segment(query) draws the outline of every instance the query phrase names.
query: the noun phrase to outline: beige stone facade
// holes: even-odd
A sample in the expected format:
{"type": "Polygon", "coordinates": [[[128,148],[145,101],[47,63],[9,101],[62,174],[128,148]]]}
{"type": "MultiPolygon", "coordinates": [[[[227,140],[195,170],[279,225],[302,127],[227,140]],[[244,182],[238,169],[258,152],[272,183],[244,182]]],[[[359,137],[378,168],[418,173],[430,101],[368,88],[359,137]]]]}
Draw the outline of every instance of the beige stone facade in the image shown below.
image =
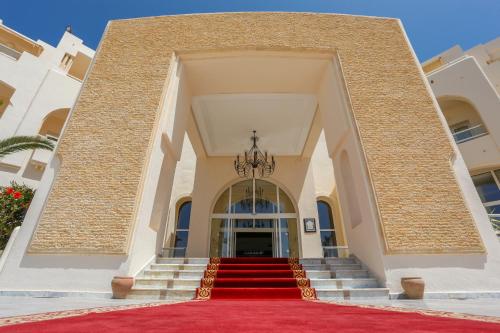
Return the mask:
{"type": "Polygon", "coordinates": [[[377,205],[386,253],[482,253],[484,248],[473,219],[466,205],[451,164],[454,151],[441,123],[434,103],[404,33],[398,20],[325,14],[263,13],[221,14],[169,16],[110,22],[58,149],[61,165],[29,249],[29,253],[64,253],[127,254],[143,186],[145,170],[159,116],[159,108],[173,54],[235,50],[268,50],[333,53],[339,57],[377,205]],[[455,232],[459,223],[461,232],[455,232]]]}

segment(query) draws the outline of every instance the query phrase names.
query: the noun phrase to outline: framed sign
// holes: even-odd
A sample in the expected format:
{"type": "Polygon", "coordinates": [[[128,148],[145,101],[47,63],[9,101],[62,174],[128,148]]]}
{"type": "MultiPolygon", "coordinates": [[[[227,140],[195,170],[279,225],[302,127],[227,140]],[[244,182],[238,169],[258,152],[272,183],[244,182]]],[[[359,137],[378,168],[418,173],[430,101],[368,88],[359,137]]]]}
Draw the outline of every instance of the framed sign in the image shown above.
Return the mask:
{"type": "Polygon", "coordinates": [[[305,218],[303,219],[304,227],[304,231],[307,232],[316,232],[316,222],[315,218],[305,218]]]}

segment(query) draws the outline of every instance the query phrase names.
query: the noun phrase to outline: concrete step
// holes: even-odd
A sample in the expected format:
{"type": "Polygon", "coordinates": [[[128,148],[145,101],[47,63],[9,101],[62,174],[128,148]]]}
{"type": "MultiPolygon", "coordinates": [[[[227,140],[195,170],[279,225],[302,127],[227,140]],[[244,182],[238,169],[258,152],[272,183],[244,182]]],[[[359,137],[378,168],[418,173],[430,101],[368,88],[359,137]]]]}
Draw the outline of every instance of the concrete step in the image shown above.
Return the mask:
{"type": "Polygon", "coordinates": [[[316,290],[317,297],[321,300],[338,299],[342,300],[347,299],[360,298],[358,299],[367,298],[373,298],[388,299],[389,295],[389,289],[385,288],[361,288],[359,289],[342,289],[320,290],[316,290]]]}
{"type": "Polygon", "coordinates": [[[347,258],[308,258],[300,259],[299,262],[304,265],[317,265],[326,264],[331,265],[352,264],[357,264],[359,263],[355,258],[351,257],[347,258]]]}
{"type": "Polygon", "coordinates": [[[342,270],[358,270],[363,268],[360,264],[313,264],[311,265],[307,264],[303,264],[302,266],[304,270],[329,270],[333,271],[342,270]]]}
{"type": "Polygon", "coordinates": [[[209,262],[209,258],[170,258],[158,257],[156,261],[157,264],[200,264],[207,265],[209,262]]]}
{"type": "Polygon", "coordinates": [[[310,279],[330,279],[334,278],[333,274],[334,273],[329,270],[307,270],[306,273],[306,277],[310,279]]]}
{"type": "Polygon", "coordinates": [[[352,279],[310,279],[311,286],[317,290],[342,289],[370,288],[378,288],[378,282],[373,278],[358,278],[352,279]]]}
{"type": "Polygon", "coordinates": [[[359,262],[354,257],[351,257],[347,258],[325,258],[324,260],[326,264],[333,265],[339,265],[343,264],[344,265],[355,264],[359,264],[359,262]]]}
{"type": "Polygon", "coordinates": [[[142,299],[161,300],[165,300],[169,299],[174,300],[189,300],[194,298],[196,293],[196,289],[170,289],[140,288],[136,288],[134,287],[127,296],[128,299],[142,299]]]}
{"type": "Polygon", "coordinates": [[[135,280],[134,287],[141,289],[141,288],[152,289],[194,289],[200,286],[200,279],[172,279],[150,278],[137,278],[135,280]]]}
{"type": "Polygon", "coordinates": [[[143,273],[139,278],[151,278],[174,279],[200,279],[204,276],[204,271],[196,270],[154,270],[146,269],[143,273]]]}
{"type": "Polygon", "coordinates": [[[335,271],[325,270],[306,270],[306,276],[311,279],[330,279],[335,278],[339,279],[344,278],[368,278],[369,274],[367,270],[361,269],[357,269],[355,270],[339,270],[335,271]]]}
{"type": "Polygon", "coordinates": [[[203,271],[207,268],[207,264],[152,264],[150,267],[151,270],[165,270],[170,271],[175,270],[179,271],[183,270],[196,271],[203,271]]]}
{"type": "Polygon", "coordinates": [[[346,270],[338,270],[334,272],[332,272],[333,277],[336,278],[366,278],[370,277],[369,273],[367,270],[363,269],[348,269],[346,270]]]}

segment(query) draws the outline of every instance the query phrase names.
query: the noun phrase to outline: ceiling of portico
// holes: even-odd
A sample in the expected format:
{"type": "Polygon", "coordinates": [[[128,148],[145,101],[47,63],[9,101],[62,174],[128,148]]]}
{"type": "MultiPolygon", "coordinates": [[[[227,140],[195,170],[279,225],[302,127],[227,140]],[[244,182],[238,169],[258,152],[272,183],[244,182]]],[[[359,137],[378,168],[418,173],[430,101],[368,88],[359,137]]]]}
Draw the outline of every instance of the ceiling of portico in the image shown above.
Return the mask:
{"type": "Polygon", "coordinates": [[[301,154],[308,136],[315,112],[317,103],[314,95],[306,94],[220,94],[194,97],[192,105],[195,119],[208,156],[232,156],[250,148],[252,131],[256,129],[259,139],[258,146],[272,154],[287,156],[301,154]]]}
{"type": "Polygon", "coordinates": [[[192,98],[193,117],[207,156],[233,156],[250,148],[252,131],[256,129],[259,139],[258,145],[261,149],[275,155],[288,156],[298,156],[302,154],[310,132],[317,106],[316,94],[330,57],[323,55],[317,57],[282,54],[259,54],[187,59],[181,59],[189,85],[192,98]]]}

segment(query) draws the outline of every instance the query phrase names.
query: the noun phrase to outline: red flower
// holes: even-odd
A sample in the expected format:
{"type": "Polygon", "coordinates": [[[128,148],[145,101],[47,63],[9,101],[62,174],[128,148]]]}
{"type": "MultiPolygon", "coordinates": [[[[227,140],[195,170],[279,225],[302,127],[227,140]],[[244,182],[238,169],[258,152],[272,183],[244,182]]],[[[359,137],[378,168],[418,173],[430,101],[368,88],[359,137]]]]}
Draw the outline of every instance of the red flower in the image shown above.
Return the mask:
{"type": "Polygon", "coordinates": [[[15,190],[11,187],[7,187],[5,191],[6,194],[12,194],[14,191],[15,190]]]}
{"type": "Polygon", "coordinates": [[[18,199],[22,198],[22,194],[20,192],[16,191],[17,192],[14,192],[12,196],[13,196],[14,199],[18,199]]]}

